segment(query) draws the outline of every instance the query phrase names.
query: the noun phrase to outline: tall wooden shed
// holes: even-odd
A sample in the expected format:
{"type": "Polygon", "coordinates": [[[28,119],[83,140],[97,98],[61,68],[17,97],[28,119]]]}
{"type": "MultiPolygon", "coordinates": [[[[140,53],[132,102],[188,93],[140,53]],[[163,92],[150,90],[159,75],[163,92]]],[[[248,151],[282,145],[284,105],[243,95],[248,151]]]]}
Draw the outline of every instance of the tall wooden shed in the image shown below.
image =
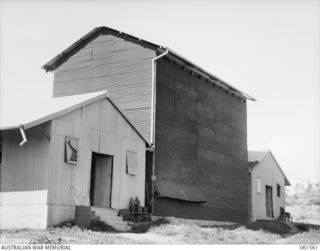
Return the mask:
{"type": "Polygon", "coordinates": [[[0,195],[0,228],[45,228],[65,221],[74,219],[76,205],[90,205],[95,207],[121,209],[128,207],[130,198],[138,197],[142,205],[144,205],[145,193],[145,154],[146,142],[143,136],[136,130],[128,119],[110,98],[108,92],[101,94],[93,93],[78,96],[71,102],[64,102],[71,97],[53,99],[49,104],[40,104],[50,106],[52,112],[42,117],[26,121],[18,121],[22,124],[15,124],[1,128],[1,134],[0,195]]]}
{"type": "Polygon", "coordinates": [[[94,29],[43,66],[45,70],[54,72],[53,96],[58,97],[103,90],[108,90],[117,103],[136,127],[152,146],[146,153],[146,168],[147,204],[152,206],[154,215],[172,216],[199,219],[235,221],[239,222],[248,220],[248,189],[249,181],[247,173],[247,140],[246,99],[254,99],[226,83],[172,50],[119,31],[104,26],[94,29]]]}

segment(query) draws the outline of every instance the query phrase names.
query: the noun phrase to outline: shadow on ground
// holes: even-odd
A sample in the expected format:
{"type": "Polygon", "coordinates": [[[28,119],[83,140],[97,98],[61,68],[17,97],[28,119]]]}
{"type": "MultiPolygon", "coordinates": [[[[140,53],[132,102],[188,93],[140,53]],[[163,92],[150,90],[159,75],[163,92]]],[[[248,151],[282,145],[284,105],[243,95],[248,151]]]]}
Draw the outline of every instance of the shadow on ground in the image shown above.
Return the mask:
{"type": "Polygon", "coordinates": [[[277,220],[257,220],[259,221],[252,222],[245,224],[246,229],[256,230],[260,230],[260,229],[268,232],[278,234],[285,238],[298,233],[300,232],[309,231],[310,227],[305,224],[281,221],[277,220]]]}

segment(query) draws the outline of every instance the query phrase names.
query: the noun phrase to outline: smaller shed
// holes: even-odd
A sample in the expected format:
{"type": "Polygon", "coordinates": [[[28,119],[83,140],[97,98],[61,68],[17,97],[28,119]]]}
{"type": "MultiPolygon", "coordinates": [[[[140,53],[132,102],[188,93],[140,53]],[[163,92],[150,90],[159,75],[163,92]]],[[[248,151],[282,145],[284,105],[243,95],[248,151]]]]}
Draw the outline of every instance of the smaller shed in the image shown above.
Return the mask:
{"type": "Polygon", "coordinates": [[[250,187],[250,220],[254,221],[260,219],[267,219],[278,218],[280,215],[280,209],[281,207],[285,208],[285,186],[289,186],[290,183],[271,151],[249,151],[248,154],[249,174],[251,179],[250,187]]]}
{"type": "Polygon", "coordinates": [[[130,197],[138,197],[144,207],[145,189],[145,149],[149,144],[112,100],[107,92],[101,92],[62,98],[56,98],[45,104],[38,105],[39,108],[47,107],[46,112],[43,116],[31,119],[38,109],[24,111],[29,114],[29,119],[24,120],[22,115],[13,114],[18,120],[10,125],[1,124],[0,129],[1,134],[0,141],[1,150],[0,175],[0,229],[15,228],[45,228],[66,221],[74,219],[76,205],[90,205],[95,207],[119,209],[128,208],[130,197]]]}

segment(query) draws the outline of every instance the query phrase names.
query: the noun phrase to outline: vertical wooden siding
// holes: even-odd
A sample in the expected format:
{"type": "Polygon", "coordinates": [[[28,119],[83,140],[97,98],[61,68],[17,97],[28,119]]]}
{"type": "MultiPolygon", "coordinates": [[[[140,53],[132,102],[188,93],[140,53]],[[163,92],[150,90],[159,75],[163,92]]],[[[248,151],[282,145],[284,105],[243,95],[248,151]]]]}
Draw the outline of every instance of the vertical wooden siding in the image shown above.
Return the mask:
{"type": "Polygon", "coordinates": [[[101,35],[88,44],[54,71],[54,83],[53,96],[57,97],[78,94],[103,90],[108,90],[112,97],[131,120],[142,134],[148,139],[150,138],[151,104],[151,80],[152,58],[156,56],[154,51],[124,40],[120,38],[110,35],[101,35]]]}
{"type": "MultiPolygon", "coordinates": [[[[39,128],[36,127],[26,130],[26,134],[28,141],[25,145],[21,146],[19,144],[22,139],[19,130],[6,131],[2,133],[3,141],[3,147],[1,171],[0,192],[16,192],[20,191],[23,192],[32,191],[47,190],[47,175],[49,163],[48,162],[50,151],[50,142],[39,128]]],[[[48,123],[42,126],[42,129],[49,133],[50,126],[48,123]]]]}
{"type": "Polygon", "coordinates": [[[277,166],[270,154],[268,154],[262,161],[253,168],[251,173],[252,181],[251,179],[252,184],[251,188],[252,196],[252,219],[254,220],[267,218],[266,211],[266,193],[265,187],[267,185],[272,187],[273,197],[273,209],[274,217],[277,218],[280,216],[280,207],[285,208],[285,179],[283,175],[277,166]],[[257,193],[257,178],[261,178],[261,193],[257,193]],[[281,185],[281,192],[280,197],[277,196],[277,184],[281,185]]]}
{"type": "MultiPolygon", "coordinates": [[[[124,208],[128,205],[130,197],[138,196],[141,202],[144,203],[145,151],[145,143],[136,132],[113,106],[108,100],[104,99],[81,108],[61,117],[57,118],[52,121],[52,136],[51,140],[52,144],[49,177],[49,185],[48,204],[51,206],[74,206],[75,202],[72,194],[71,185],[72,185],[79,200],[84,203],[89,201],[91,161],[92,152],[113,156],[112,198],[111,205],[114,208],[124,208]],[[79,143],[79,163],[75,165],[64,163],[64,144],[66,136],[78,139],[79,143]],[[132,151],[137,152],[138,162],[138,172],[136,176],[127,175],[125,169],[126,151],[132,151]]],[[[56,216],[52,215],[51,218],[56,216]]]]}
{"type": "Polygon", "coordinates": [[[157,66],[157,86],[156,129],[156,166],[157,184],[164,186],[169,183],[193,188],[204,195],[208,199],[207,203],[187,206],[191,203],[181,203],[171,200],[161,201],[157,200],[155,206],[156,213],[160,215],[171,215],[190,218],[237,221],[246,221],[248,217],[248,188],[247,147],[246,103],[228,94],[202,79],[192,75],[188,72],[182,70],[181,66],[174,66],[161,59],[157,66]]]}

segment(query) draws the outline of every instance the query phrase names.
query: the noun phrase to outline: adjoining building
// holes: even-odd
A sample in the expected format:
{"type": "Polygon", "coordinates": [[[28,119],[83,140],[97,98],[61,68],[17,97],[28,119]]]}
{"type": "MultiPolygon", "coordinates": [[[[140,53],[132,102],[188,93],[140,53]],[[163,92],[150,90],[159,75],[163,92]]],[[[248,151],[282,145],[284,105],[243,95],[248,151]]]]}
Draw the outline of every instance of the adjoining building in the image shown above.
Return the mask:
{"type": "Polygon", "coordinates": [[[271,151],[249,151],[248,154],[249,170],[249,174],[251,182],[250,197],[250,220],[254,221],[260,219],[266,219],[279,218],[280,214],[280,208],[285,209],[285,186],[289,186],[290,183],[271,151]]]}
{"type": "Polygon", "coordinates": [[[54,72],[53,97],[66,96],[103,90],[107,90],[135,126],[152,146],[146,153],[146,203],[155,215],[212,220],[223,220],[243,222],[248,220],[248,192],[249,180],[247,172],[247,130],[246,101],[254,99],[223,81],[172,50],[119,31],[106,27],[97,27],[59,54],[43,66],[45,70],[54,72]]]}
{"type": "Polygon", "coordinates": [[[47,103],[38,105],[47,107],[52,112],[38,118],[31,118],[34,111],[30,111],[30,119],[21,122],[19,117],[16,118],[17,123],[1,127],[1,161],[0,168],[1,172],[0,185],[0,228],[45,228],[66,221],[75,219],[75,205],[91,205],[95,207],[109,207],[120,209],[128,207],[130,198],[137,197],[144,205],[145,193],[145,156],[146,140],[135,128],[130,121],[115,104],[106,92],[102,92],[54,99],[47,103]]]}

